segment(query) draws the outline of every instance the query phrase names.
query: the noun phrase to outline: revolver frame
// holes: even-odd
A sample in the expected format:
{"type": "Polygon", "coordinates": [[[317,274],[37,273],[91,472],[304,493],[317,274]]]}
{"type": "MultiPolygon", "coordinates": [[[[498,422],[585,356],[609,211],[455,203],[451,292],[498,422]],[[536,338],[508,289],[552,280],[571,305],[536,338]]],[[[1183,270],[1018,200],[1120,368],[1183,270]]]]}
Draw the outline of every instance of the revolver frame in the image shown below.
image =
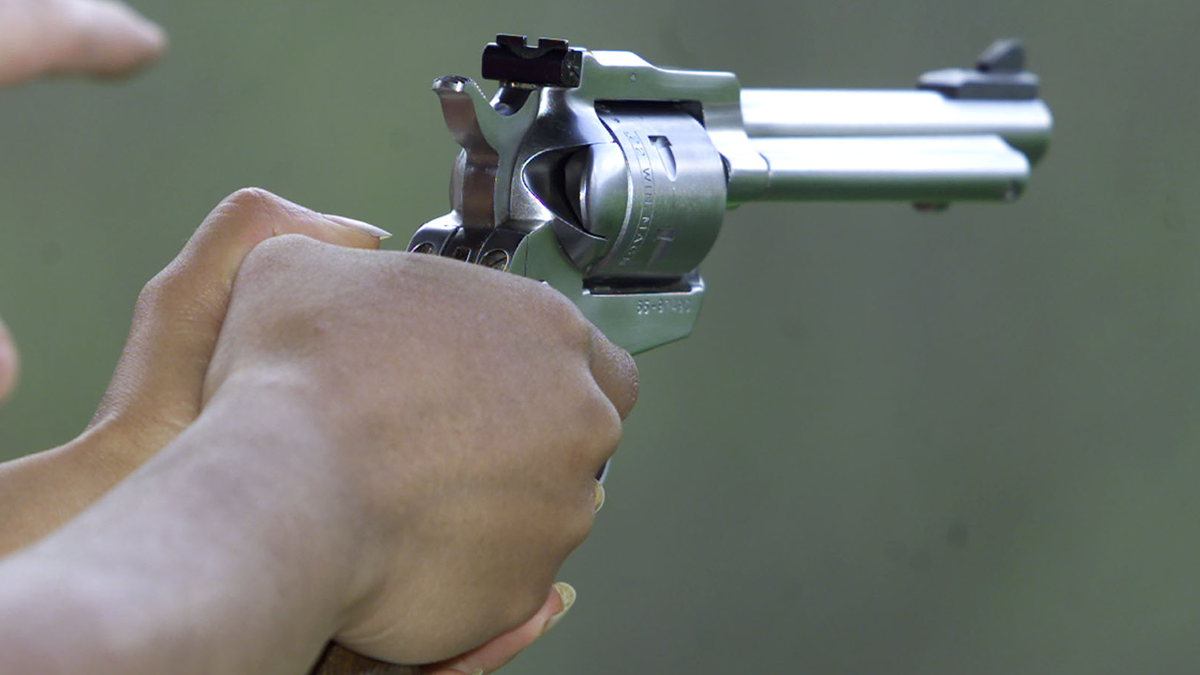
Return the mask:
{"type": "Polygon", "coordinates": [[[542,280],[569,297],[612,340],[634,354],[688,336],[697,318],[705,288],[697,268],[716,241],[726,209],[756,199],[898,199],[939,206],[957,199],[1010,200],[1022,191],[1032,163],[1043,154],[1051,125],[1049,111],[1036,97],[1037,77],[1024,71],[1020,43],[999,41],[986,52],[975,70],[945,70],[925,75],[919,92],[807,92],[800,90],[742,90],[734,73],[659,69],[631,52],[572,49],[565,41],[543,39],[531,47],[522,36],[501,35],[483,51],[483,75],[501,82],[491,101],[471,79],[451,75],[434,81],[447,126],[462,149],[451,173],[451,212],[420,227],[408,250],[451,257],[542,280]],[[838,108],[849,93],[854,104],[883,120],[848,119],[838,108]],[[828,110],[832,120],[811,120],[813,111],[828,110]],[[890,119],[882,106],[899,110],[900,121],[890,119]]]}

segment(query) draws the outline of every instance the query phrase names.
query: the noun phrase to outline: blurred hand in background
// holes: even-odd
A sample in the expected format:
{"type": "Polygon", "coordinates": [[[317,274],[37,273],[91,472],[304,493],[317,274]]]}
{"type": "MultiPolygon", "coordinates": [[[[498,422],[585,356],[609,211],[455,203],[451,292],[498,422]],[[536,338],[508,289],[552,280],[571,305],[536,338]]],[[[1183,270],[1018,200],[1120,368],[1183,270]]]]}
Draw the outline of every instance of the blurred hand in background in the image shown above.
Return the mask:
{"type": "MultiPolygon", "coordinates": [[[[110,0],[0,0],[0,86],[14,85],[44,76],[73,75],[112,78],[128,75],[156,60],[166,48],[166,34],[159,26],[141,16],[124,4],[110,0]]],[[[0,403],[4,402],[15,383],[18,366],[17,352],[9,333],[0,321],[0,403]]]]}
{"type": "Polygon", "coordinates": [[[163,30],[122,3],[111,0],[0,0],[0,86],[10,85],[48,75],[77,75],[110,78],[127,75],[156,60],[164,50],[167,40],[163,30]]]}
{"type": "Polygon", "coordinates": [[[4,402],[16,381],[18,365],[16,350],[11,338],[2,321],[0,321],[0,405],[4,402]]]}

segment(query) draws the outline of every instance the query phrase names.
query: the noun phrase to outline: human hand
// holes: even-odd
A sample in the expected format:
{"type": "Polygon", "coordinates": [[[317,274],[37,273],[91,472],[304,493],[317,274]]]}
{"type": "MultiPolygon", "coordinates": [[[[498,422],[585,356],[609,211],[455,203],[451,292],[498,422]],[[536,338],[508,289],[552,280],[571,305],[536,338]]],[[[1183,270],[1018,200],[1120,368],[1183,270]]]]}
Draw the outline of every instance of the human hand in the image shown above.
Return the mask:
{"type": "Polygon", "coordinates": [[[125,76],[156,60],[166,47],[166,36],[162,29],[123,4],[112,0],[0,0],[0,86],[10,85],[48,75],[82,75],[107,78],[125,76]]]}
{"type": "MultiPolygon", "coordinates": [[[[156,59],[166,46],[166,37],[161,28],[142,17],[123,4],[109,0],[0,0],[0,86],[15,84],[44,75],[75,74],[103,77],[116,77],[130,73],[156,59]]],[[[17,352],[2,322],[0,322],[0,404],[8,396],[15,382],[18,368],[17,352]]]]}
{"type": "Polygon", "coordinates": [[[108,462],[130,472],[187,427],[200,413],[203,380],[225,316],[233,280],[244,258],[255,246],[276,235],[295,234],[349,248],[377,249],[385,231],[343,217],[322,215],[257,188],[246,188],[226,197],[205,219],[176,258],[144,286],[137,301],[130,333],[114,374],[86,434],[94,451],[108,454],[108,462]]]}
{"type": "MultiPolygon", "coordinates": [[[[125,5],[111,0],[0,0],[0,86],[15,84],[44,75],[73,74],[103,77],[116,77],[130,73],[158,58],[166,44],[166,37],[161,28],[142,17],[125,5]]],[[[15,383],[18,367],[17,351],[2,322],[0,322],[0,404],[7,397],[15,383]]]]}
{"type": "MultiPolygon", "coordinates": [[[[0,86],[12,85],[46,75],[85,75],[99,77],[117,77],[131,73],[157,59],[166,46],[166,36],[160,27],[142,17],[125,5],[111,0],[0,0],[0,86]]],[[[2,323],[0,323],[0,404],[4,401],[15,382],[17,370],[17,352],[2,323]]]]}
{"type": "Polygon", "coordinates": [[[4,402],[16,382],[18,371],[18,363],[16,350],[4,324],[0,320],[0,405],[4,402]]]}
{"type": "MultiPolygon", "coordinates": [[[[95,501],[173,439],[199,415],[203,378],[224,317],[232,281],[243,258],[258,243],[277,234],[301,234],[337,245],[377,249],[382,230],[337,216],[324,216],[257,189],[245,189],[226,198],[207,217],[178,256],[143,289],[136,305],[131,331],[112,380],[88,429],[79,437],[61,447],[0,465],[0,511],[6,514],[5,528],[0,528],[0,556],[37,540],[95,501]]],[[[16,367],[15,351],[8,347],[0,326],[0,401],[16,367]]]]}
{"type": "Polygon", "coordinates": [[[416,666],[397,665],[368,658],[332,643],[308,675],[476,675],[493,672],[504,666],[522,651],[547,632],[562,619],[574,603],[576,595],[575,590],[568,584],[560,582],[555,584],[542,607],[536,614],[519,627],[501,635],[466,653],[439,663],[416,666]]]}
{"type": "Polygon", "coordinates": [[[354,538],[353,555],[324,555],[321,564],[352,566],[353,572],[329,570],[330,578],[353,577],[342,594],[338,642],[362,654],[396,663],[433,663],[464,652],[524,623],[542,606],[563,558],[586,536],[594,516],[596,473],[617,446],[621,421],[636,397],[636,370],[630,357],[599,334],[565,298],[536,281],[436,257],[339,249],[298,237],[278,237],[255,248],[242,266],[205,386],[205,406],[234,417],[261,407],[255,417],[300,416],[326,439],[316,457],[308,455],[310,444],[290,444],[288,453],[269,459],[273,472],[336,485],[337,500],[318,504],[321,522],[338,522],[340,536],[354,538]]]}

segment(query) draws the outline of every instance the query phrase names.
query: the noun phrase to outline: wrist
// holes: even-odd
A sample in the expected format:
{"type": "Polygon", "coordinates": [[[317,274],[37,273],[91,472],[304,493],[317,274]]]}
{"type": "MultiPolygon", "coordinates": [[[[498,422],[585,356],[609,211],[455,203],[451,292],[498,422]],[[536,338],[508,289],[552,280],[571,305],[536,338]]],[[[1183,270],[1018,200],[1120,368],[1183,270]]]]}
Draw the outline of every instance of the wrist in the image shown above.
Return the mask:
{"type": "Polygon", "coordinates": [[[157,451],[164,447],[174,436],[155,444],[153,451],[147,449],[139,440],[129,424],[119,418],[107,418],[91,425],[77,437],[51,451],[69,459],[73,465],[87,468],[87,473],[98,486],[102,486],[101,494],[114,486],[138,468],[157,451]]]}
{"type": "Polygon", "coordinates": [[[279,564],[290,567],[327,592],[339,623],[363,597],[371,596],[388,572],[378,545],[379,535],[362,488],[361,471],[355,471],[353,445],[330,419],[330,403],[322,399],[320,387],[300,368],[260,366],[241,370],[225,379],[205,405],[203,412],[182,437],[163,452],[164,462],[199,448],[212,453],[215,460],[235,474],[231,479],[253,494],[249,501],[264,509],[263,519],[275,519],[267,549],[279,564]]]}
{"type": "Polygon", "coordinates": [[[120,453],[110,451],[115,445],[106,432],[89,432],[57,448],[29,455],[0,465],[0,512],[5,514],[4,527],[0,529],[0,557],[35,542],[58,528],[92,504],[132,472],[137,466],[120,453]]]}
{"type": "MultiPolygon", "coordinates": [[[[355,494],[341,474],[331,441],[310,410],[309,394],[273,383],[247,380],[223,389],[191,427],[94,505],[49,538],[0,564],[0,606],[17,607],[22,596],[58,599],[31,610],[26,619],[39,635],[55,634],[50,627],[61,626],[59,638],[95,644],[116,663],[149,663],[148,672],[162,672],[170,664],[194,664],[197,672],[294,672],[313,659],[343,623],[352,605],[381,577],[362,536],[365,529],[356,517],[355,494]],[[135,644],[124,640],[127,635],[139,636],[135,644]]],[[[43,639],[33,653],[49,654],[55,645],[43,639]]],[[[72,447],[77,450],[98,439],[93,436],[72,447]]],[[[0,610],[0,624],[14,615],[0,610]]]]}

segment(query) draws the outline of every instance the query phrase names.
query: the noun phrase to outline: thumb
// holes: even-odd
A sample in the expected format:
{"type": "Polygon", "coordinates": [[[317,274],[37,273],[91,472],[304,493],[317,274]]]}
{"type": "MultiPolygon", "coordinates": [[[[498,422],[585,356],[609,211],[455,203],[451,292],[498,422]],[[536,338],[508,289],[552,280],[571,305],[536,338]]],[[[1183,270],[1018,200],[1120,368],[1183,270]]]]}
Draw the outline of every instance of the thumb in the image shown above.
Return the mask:
{"type": "Polygon", "coordinates": [[[92,424],[118,413],[132,415],[143,429],[156,427],[165,435],[155,440],[164,444],[198,415],[203,381],[227,309],[233,281],[244,258],[259,243],[276,235],[299,234],[332,244],[355,248],[376,249],[382,237],[390,236],[386,231],[351,219],[323,215],[256,188],[246,188],[227,197],[206,218],[177,257],[145,286],[138,299],[131,332],[111,383],[92,424]]]}
{"type": "Polygon", "coordinates": [[[442,663],[424,667],[427,675],[476,675],[493,672],[506,664],[556,624],[574,604],[576,597],[576,589],[564,582],[556,582],[546,601],[536,614],[519,627],[498,636],[471,651],[442,663]]]}

